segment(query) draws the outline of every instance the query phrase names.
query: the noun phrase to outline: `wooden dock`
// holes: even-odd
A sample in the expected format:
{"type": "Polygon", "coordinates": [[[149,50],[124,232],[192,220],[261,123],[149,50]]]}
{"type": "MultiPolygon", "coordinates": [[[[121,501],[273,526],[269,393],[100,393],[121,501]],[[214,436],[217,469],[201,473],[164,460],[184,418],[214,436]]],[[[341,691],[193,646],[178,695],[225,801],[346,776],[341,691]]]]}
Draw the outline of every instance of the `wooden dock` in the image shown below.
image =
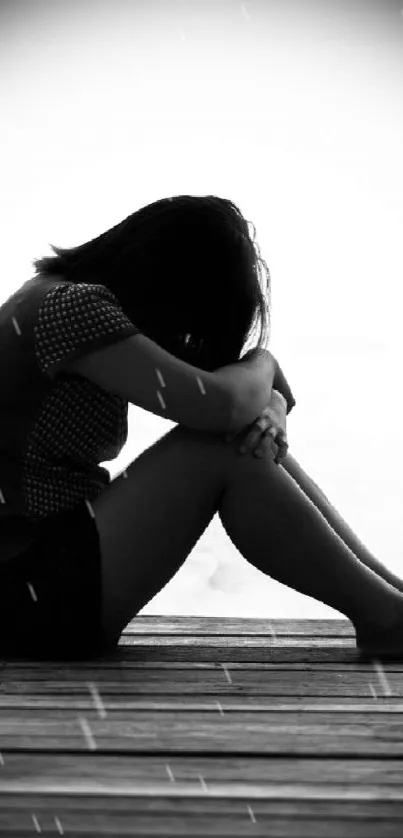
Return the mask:
{"type": "Polygon", "coordinates": [[[115,652],[101,660],[46,663],[0,659],[0,836],[118,836],[209,836],[268,836],[312,838],[403,838],[403,663],[360,662],[353,627],[348,620],[283,620],[150,616],[139,616],[128,625],[115,652]]]}

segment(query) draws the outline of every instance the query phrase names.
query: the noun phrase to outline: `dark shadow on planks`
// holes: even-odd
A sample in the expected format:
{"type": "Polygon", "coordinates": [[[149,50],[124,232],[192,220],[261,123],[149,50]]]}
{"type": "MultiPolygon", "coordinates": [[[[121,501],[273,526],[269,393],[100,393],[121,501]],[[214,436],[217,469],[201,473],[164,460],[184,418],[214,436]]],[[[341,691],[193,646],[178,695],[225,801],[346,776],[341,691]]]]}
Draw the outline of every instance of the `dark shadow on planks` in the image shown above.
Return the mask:
{"type": "Polygon", "coordinates": [[[75,836],[156,835],[167,836],[297,836],[301,838],[403,838],[403,663],[360,662],[353,627],[348,620],[287,620],[138,616],[129,624],[116,651],[102,659],[50,663],[0,659],[0,836],[56,835],[75,836]]]}

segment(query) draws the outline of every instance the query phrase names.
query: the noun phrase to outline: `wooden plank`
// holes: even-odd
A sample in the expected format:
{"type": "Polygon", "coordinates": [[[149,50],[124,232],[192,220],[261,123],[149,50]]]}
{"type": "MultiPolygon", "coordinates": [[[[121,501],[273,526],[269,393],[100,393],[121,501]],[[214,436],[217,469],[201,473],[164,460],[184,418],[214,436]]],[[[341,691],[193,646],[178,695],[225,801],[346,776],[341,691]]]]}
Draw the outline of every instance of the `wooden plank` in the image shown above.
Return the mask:
{"type": "MultiPolygon", "coordinates": [[[[268,639],[260,645],[256,642],[244,643],[244,639],[230,645],[213,645],[206,641],[196,645],[186,645],[180,642],[147,644],[137,644],[137,639],[126,638],[122,640],[113,656],[109,655],[107,659],[111,661],[128,660],[132,659],[138,662],[200,662],[213,662],[217,664],[228,662],[263,663],[299,663],[313,664],[321,663],[361,665],[359,653],[354,642],[348,640],[344,646],[342,642],[320,646],[310,642],[306,645],[286,644],[282,646],[270,643],[268,639]]],[[[17,658],[10,658],[4,662],[20,663],[17,658]]],[[[393,662],[400,664],[401,671],[403,669],[403,659],[393,662]]],[[[55,657],[54,664],[60,667],[60,661],[55,657]]],[[[7,672],[7,665],[2,672],[7,672]]],[[[73,656],[70,662],[75,663],[73,656]]]]}
{"type": "MultiPolygon", "coordinates": [[[[280,708],[270,711],[259,708],[254,711],[249,707],[244,710],[229,710],[220,702],[216,702],[201,710],[184,706],[179,712],[175,707],[169,711],[157,708],[138,710],[134,715],[132,710],[117,710],[106,712],[102,703],[103,712],[92,705],[88,706],[85,716],[88,720],[107,719],[110,725],[122,727],[132,723],[151,723],[154,719],[159,726],[180,719],[183,724],[196,725],[200,723],[214,724],[218,715],[230,725],[245,724],[250,720],[253,725],[268,725],[308,727],[313,725],[324,726],[330,730],[335,726],[341,725],[362,726],[366,729],[368,725],[392,725],[397,730],[400,725],[403,735],[403,713],[401,708],[390,708],[388,713],[384,712],[382,705],[375,711],[373,707],[368,707],[364,713],[359,707],[354,710],[346,708],[341,712],[325,706],[320,710],[316,708],[309,710],[305,708],[280,708]]],[[[24,725],[24,729],[63,726],[69,726],[78,719],[78,713],[72,708],[45,708],[33,707],[16,712],[14,708],[2,709],[0,716],[0,736],[24,725]]]]}
{"type": "MultiPolygon", "coordinates": [[[[296,661],[279,661],[275,663],[268,661],[239,661],[221,662],[185,660],[181,661],[138,661],[132,656],[128,655],[118,660],[108,660],[104,659],[95,664],[93,658],[86,661],[67,661],[63,664],[59,661],[9,660],[0,677],[0,684],[12,673],[13,677],[23,678],[28,677],[42,680],[45,675],[53,673],[60,675],[82,673],[90,678],[98,674],[107,673],[115,674],[124,672],[131,673],[134,679],[138,672],[152,671],[179,672],[193,671],[203,673],[212,670],[223,672],[225,667],[229,670],[234,672],[238,669],[260,672],[331,672],[349,672],[364,673],[373,672],[376,667],[376,659],[370,662],[356,663],[341,663],[330,661],[315,661],[311,663],[296,661]]],[[[395,661],[382,661],[382,667],[389,672],[403,672],[403,664],[395,661]]]]}
{"type": "Polygon", "coordinates": [[[197,662],[187,661],[180,666],[167,666],[165,661],[151,668],[138,662],[136,667],[119,667],[77,668],[72,664],[63,668],[49,666],[39,667],[26,667],[23,671],[18,665],[4,670],[0,678],[0,688],[3,695],[7,690],[8,686],[16,682],[27,684],[38,684],[73,680],[78,684],[96,680],[106,683],[120,682],[134,685],[147,682],[151,684],[159,680],[171,681],[171,684],[196,681],[201,685],[206,681],[210,684],[215,682],[221,685],[224,681],[250,684],[263,682],[282,681],[298,681],[302,683],[309,683],[313,680],[319,682],[325,679],[329,684],[341,681],[360,683],[369,676],[383,671],[398,682],[403,683],[403,667],[384,663],[380,666],[375,662],[363,668],[352,665],[333,667],[310,666],[302,667],[287,665],[280,666],[264,661],[249,665],[239,661],[213,662],[201,669],[197,662]]]}
{"type": "Polygon", "coordinates": [[[181,634],[196,637],[204,634],[221,636],[251,634],[255,636],[270,634],[270,625],[280,635],[291,637],[301,635],[335,637],[343,636],[354,637],[355,632],[351,621],[345,618],[337,619],[313,619],[257,618],[251,618],[174,615],[143,615],[139,614],[126,626],[125,633],[140,635],[145,634],[154,634],[158,635],[169,634],[176,635],[181,634]]]}
{"type": "Polygon", "coordinates": [[[260,785],[248,786],[240,783],[226,784],[222,783],[208,784],[203,779],[194,782],[155,784],[129,785],[111,790],[106,786],[96,788],[88,784],[77,782],[75,787],[67,789],[54,785],[46,791],[39,793],[29,787],[16,784],[0,793],[0,817],[5,808],[16,809],[43,807],[43,811],[58,807],[84,812],[88,809],[110,811],[155,811],[159,809],[162,813],[176,812],[180,806],[195,814],[204,810],[219,811],[219,806],[231,815],[231,806],[238,808],[243,799],[265,805],[266,811],[300,816],[302,812],[314,814],[313,804],[319,807],[317,811],[333,811],[339,815],[346,813],[347,817],[358,812],[365,817],[372,817],[376,811],[391,812],[392,806],[396,818],[403,822],[403,790],[397,788],[390,790],[386,787],[379,793],[377,788],[368,787],[357,791],[350,789],[349,784],[318,789],[300,785],[264,786],[260,785]]]}
{"type": "Polygon", "coordinates": [[[393,721],[387,717],[385,721],[357,722],[348,718],[339,720],[336,714],[313,719],[309,722],[305,716],[290,718],[275,713],[259,714],[259,719],[252,718],[250,714],[238,714],[236,720],[216,712],[214,717],[206,718],[205,714],[149,714],[123,720],[112,717],[104,719],[91,718],[88,714],[69,719],[28,719],[23,722],[12,718],[0,726],[1,750],[16,749],[49,751],[53,750],[74,751],[99,750],[107,752],[111,750],[132,753],[162,751],[192,753],[207,751],[214,753],[298,754],[354,756],[403,757],[403,720],[393,721]]]}
{"type": "Polygon", "coordinates": [[[103,658],[89,661],[45,662],[3,659],[0,669],[0,835],[24,837],[39,832],[80,836],[129,834],[202,836],[251,834],[328,838],[385,838],[403,835],[403,663],[362,662],[357,652],[353,627],[348,620],[309,621],[139,617],[130,624],[117,651],[103,658]]]}
{"type": "Polygon", "coordinates": [[[3,763],[0,767],[0,791],[4,793],[5,783],[25,783],[40,792],[53,783],[62,785],[67,792],[78,778],[84,782],[93,782],[97,788],[106,786],[111,789],[142,783],[151,784],[168,782],[197,782],[202,775],[208,784],[241,782],[246,785],[283,784],[299,784],[303,778],[305,786],[325,787],[348,782],[350,788],[383,786],[403,788],[403,760],[391,757],[386,760],[367,758],[340,758],[334,755],[331,759],[315,757],[306,758],[296,755],[271,759],[253,754],[214,756],[188,754],[180,755],[169,753],[164,756],[125,754],[101,754],[94,752],[80,754],[3,751],[3,763]]]}
{"type": "MultiPolygon", "coordinates": [[[[157,713],[163,711],[181,713],[185,711],[216,712],[219,704],[225,713],[238,712],[260,713],[273,710],[279,712],[298,711],[302,713],[314,711],[320,713],[334,712],[345,713],[355,712],[376,714],[403,713],[403,700],[392,696],[379,696],[366,701],[343,696],[338,698],[337,702],[311,696],[308,701],[301,699],[297,702],[292,696],[273,696],[268,700],[245,696],[239,700],[221,696],[217,699],[200,700],[198,696],[189,695],[185,701],[171,699],[156,701],[151,697],[147,700],[134,699],[127,701],[125,696],[116,695],[114,702],[99,693],[101,703],[106,713],[130,711],[131,713],[145,711],[157,713]]],[[[77,712],[83,711],[91,714],[97,707],[92,698],[85,700],[74,695],[64,698],[57,695],[49,697],[37,696],[32,694],[25,698],[10,696],[0,699],[0,713],[2,718],[2,709],[12,709],[15,714],[19,710],[69,710],[77,712]]]]}
{"type": "MultiPolygon", "coordinates": [[[[354,628],[348,619],[317,620],[253,619],[175,616],[137,615],[128,625],[122,634],[117,649],[96,661],[105,665],[117,662],[130,667],[130,662],[143,661],[148,663],[165,662],[184,662],[190,660],[201,662],[210,660],[213,654],[217,662],[230,661],[260,662],[268,660],[277,665],[281,663],[342,665],[347,664],[366,665],[357,649],[354,628]]],[[[7,669],[8,659],[2,658],[3,667],[7,669]]],[[[28,663],[21,659],[21,667],[28,663]]],[[[403,658],[399,665],[403,667],[403,658]]]]}
{"type": "Polygon", "coordinates": [[[59,674],[48,670],[43,673],[38,671],[22,680],[17,673],[10,671],[3,673],[0,686],[0,694],[2,701],[14,695],[19,697],[38,696],[89,696],[91,683],[105,696],[113,696],[114,702],[120,697],[148,696],[149,700],[158,695],[170,700],[170,695],[197,696],[202,700],[210,702],[212,696],[229,696],[267,698],[286,696],[293,701],[312,698],[333,699],[343,697],[368,699],[375,696],[401,699],[403,695],[403,673],[386,667],[367,669],[363,673],[352,668],[334,671],[319,668],[315,671],[301,672],[289,669],[276,670],[263,667],[249,668],[228,666],[222,667],[211,667],[201,672],[191,667],[180,669],[138,669],[134,674],[127,670],[114,672],[99,670],[96,674],[71,669],[59,674]]]}
{"type": "Polygon", "coordinates": [[[21,805],[24,799],[51,802],[57,800],[63,803],[74,799],[75,805],[84,807],[92,797],[95,805],[107,800],[111,808],[120,799],[132,800],[136,803],[148,798],[176,799],[185,798],[193,802],[199,798],[204,799],[238,800],[243,797],[255,800],[265,800],[297,802],[318,801],[340,801],[347,804],[393,801],[403,817],[403,789],[398,786],[373,786],[368,784],[362,787],[351,787],[347,777],[344,783],[324,786],[306,784],[302,782],[290,784],[264,784],[257,782],[248,785],[242,781],[227,783],[221,781],[211,782],[202,775],[194,779],[181,782],[166,780],[149,783],[145,782],[123,784],[112,788],[108,783],[96,784],[90,780],[84,782],[79,777],[67,787],[62,783],[51,783],[44,789],[39,791],[35,784],[16,782],[3,782],[0,794],[0,803],[7,799],[21,805]]]}
{"type": "Polygon", "coordinates": [[[166,650],[170,648],[190,650],[196,652],[205,648],[213,650],[228,651],[232,649],[242,651],[257,651],[262,650],[268,653],[273,650],[286,650],[290,648],[303,652],[300,660],[304,660],[303,654],[312,649],[321,652],[327,657],[327,652],[348,651],[357,652],[355,636],[343,636],[339,635],[325,636],[302,634],[298,636],[281,635],[273,629],[273,633],[267,632],[263,635],[256,635],[252,633],[240,635],[236,634],[219,636],[206,634],[197,636],[185,635],[138,635],[125,632],[121,635],[118,646],[113,653],[115,657],[119,656],[119,652],[126,653],[128,647],[137,650],[159,648],[166,650]]]}
{"type": "Polygon", "coordinates": [[[56,833],[55,824],[60,834],[81,836],[88,835],[157,835],[212,836],[229,835],[234,837],[243,835],[299,836],[308,838],[339,837],[342,823],[343,835],[349,838],[401,838],[402,821],[400,806],[394,802],[368,804],[365,808],[355,802],[352,808],[346,801],[339,804],[332,801],[305,801],[291,802],[252,800],[215,800],[205,793],[199,800],[186,797],[182,800],[173,796],[171,801],[157,797],[148,797],[140,808],[140,801],[113,801],[120,804],[110,811],[111,799],[96,801],[98,808],[92,808],[90,798],[83,799],[80,809],[64,806],[64,800],[51,811],[39,802],[33,807],[34,811],[9,809],[2,813],[1,824],[7,831],[0,834],[16,834],[21,838],[34,832],[56,833]]]}
{"type": "MultiPolygon", "coordinates": [[[[335,665],[315,664],[311,665],[259,663],[251,664],[232,661],[218,664],[193,662],[176,663],[154,662],[152,665],[146,662],[126,667],[120,667],[76,668],[72,665],[62,671],[49,665],[44,666],[34,665],[22,668],[18,666],[9,668],[0,678],[0,687],[2,694],[7,694],[7,687],[15,683],[31,683],[34,689],[45,681],[51,683],[55,680],[73,680],[76,684],[93,683],[97,680],[106,684],[118,681],[134,685],[145,680],[155,681],[160,677],[173,683],[198,679],[202,682],[207,679],[210,683],[213,676],[221,682],[223,677],[230,683],[237,681],[242,673],[254,680],[260,681],[264,672],[268,681],[288,676],[288,680],[301,680],[311,678],[316,681],[325,678],[332,681],[353,679],[359,683],[363,682],[372,675],[379,675],[382,671],[386,674],[402,678],[403,670],[401,665],[381,663],[381,667],[375,662],[358,668],[352,665],[339,664],[335,665]]],[[[0,693],[0,702],[3,700],[0,693]]]]}

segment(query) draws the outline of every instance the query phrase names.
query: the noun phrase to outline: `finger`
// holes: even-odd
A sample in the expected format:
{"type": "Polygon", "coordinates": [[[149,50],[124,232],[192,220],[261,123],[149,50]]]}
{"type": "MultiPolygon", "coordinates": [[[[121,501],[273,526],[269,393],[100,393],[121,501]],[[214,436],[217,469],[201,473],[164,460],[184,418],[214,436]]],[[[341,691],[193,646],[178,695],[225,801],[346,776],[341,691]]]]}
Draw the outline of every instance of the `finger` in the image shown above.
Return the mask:
{"type": "Polygon", "coordinates": [[[242,436],[239,440],[239,444],[238,449],[240,453],[244,454],[254,449],[264,434],[266,429],[266,424],[264,421],[264,417],[262,417],[256,421],[245,430],[242,436]]]}
{"type": "Polygon", "coordinates": [[[250,431],[246,437],[242,441],[239,448],[240,453],[244,454],[255,449],[259,442],[262,438],[262,431],[258,428],[250,431]]]}
{"type": "Polygon", "coordinates": [[[258,444],[255,449],[254,453],[256,457],[261,457],[265,455],[270,455],[274,460],[278,453],[279,448],[277,444],[272,437],[272,436],[267,433],[261,437],[258,444]]]}
{"type": "Polygon", "coordinates": [[[278,465],[280,463],[286,458],[289,448],[288,444],[286,445],[281,445],[278,447],[278,451],[276,457],[275,456],[275,461],[278,465]]]}

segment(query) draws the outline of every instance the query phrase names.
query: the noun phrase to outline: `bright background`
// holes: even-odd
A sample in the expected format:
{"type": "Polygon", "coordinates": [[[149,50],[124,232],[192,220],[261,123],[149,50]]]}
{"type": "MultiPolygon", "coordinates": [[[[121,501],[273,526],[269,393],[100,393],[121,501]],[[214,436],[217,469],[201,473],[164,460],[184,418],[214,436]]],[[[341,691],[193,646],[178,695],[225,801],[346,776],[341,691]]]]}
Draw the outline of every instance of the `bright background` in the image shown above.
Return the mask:
{"type": "MultiPolygon", "coordinates": [[[[403,575],[402,467],[403,463],[402,335],[403,227],[403,1],[327,2],[184,0],[105,1],[3,0],[0,6],[0,68],[2,129],[0,139],[2,264],[1,303],[33,274],[30,260],[50,253],[49,243],[69,247],[91,239],[142,206],[162,197],[185,193],[229,197],[256,226],[257,239],[272,276],[272,329],[270,347],[286,374],[298,403],[287,422],[290,450],[373,553],[396,574],[403,575]]],[[[141,613],[324,618],[342,614],[261,574],[242,558],[215,517],[183,567],[141,613]]],[[[128,442],[118,459],[106,465],[113,477],[174,424],[130,405],[128,442]]]]}

